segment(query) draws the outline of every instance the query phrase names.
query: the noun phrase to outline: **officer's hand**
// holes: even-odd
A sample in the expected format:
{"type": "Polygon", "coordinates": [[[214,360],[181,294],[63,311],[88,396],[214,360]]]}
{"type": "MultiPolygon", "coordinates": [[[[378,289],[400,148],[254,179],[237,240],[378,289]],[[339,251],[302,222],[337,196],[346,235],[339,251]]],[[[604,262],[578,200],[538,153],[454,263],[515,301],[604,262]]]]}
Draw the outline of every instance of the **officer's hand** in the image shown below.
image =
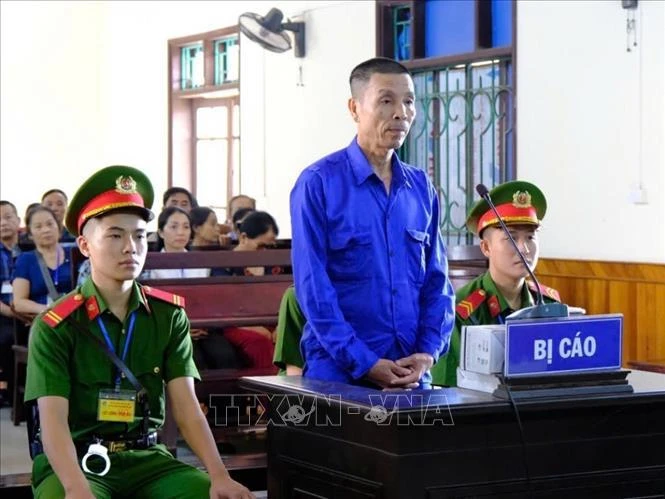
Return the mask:
{"type": "Polygon", "coordinates": [[[227,476],[213,477],[211,479],[210,499],[255,499],[255,496],[244,486],[230,478],[227,474],[227,476]]]}
{"type": "MultiPolygon", "coordinates": [[[[409,368],[400,366],[391,360],[387,359],[379,359],[368,372],[367,377],[373,382],[383,388],[413,388],[413,382],[403,382],[403,380],[412,373],[409,368]]],[[[417,382],[414,387],[418,387],[417,382]]]]}
{"type": "Polygon", "coordinates": [[[433,358],[430,354],[422,353],[416,353],[409,356],[397,360],[396,364],[401,367],[410,369],[411,373],[400,380],[404,383],[418,383],[422,377],[433,365],[433,358]]]}

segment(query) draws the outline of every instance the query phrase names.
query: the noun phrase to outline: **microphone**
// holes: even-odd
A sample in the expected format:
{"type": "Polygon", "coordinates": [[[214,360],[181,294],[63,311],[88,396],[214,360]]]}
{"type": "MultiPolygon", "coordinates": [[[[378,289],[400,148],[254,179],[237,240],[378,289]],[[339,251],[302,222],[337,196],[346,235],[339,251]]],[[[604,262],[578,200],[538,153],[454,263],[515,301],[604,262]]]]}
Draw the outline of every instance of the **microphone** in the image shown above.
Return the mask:
{"type": "Polygon", "coordinates": [[[545,318],[568,317],[569,313],[568,306],[561,303],[557,303],[545,304],[539,282],[527,262],[523,254],[519,249],[516,243],[491,199],[487,187],[483,184],[478,184],[475,189],[481,197],[486,201],[496,216],[502,229],[508,237],[513,247],[519,256],[530,277],[536,285],[537,297],[537,304],[533,306],[524,308],[514,312],[507,317],[507,319],[516,320],[526,319],[545,318]]]}

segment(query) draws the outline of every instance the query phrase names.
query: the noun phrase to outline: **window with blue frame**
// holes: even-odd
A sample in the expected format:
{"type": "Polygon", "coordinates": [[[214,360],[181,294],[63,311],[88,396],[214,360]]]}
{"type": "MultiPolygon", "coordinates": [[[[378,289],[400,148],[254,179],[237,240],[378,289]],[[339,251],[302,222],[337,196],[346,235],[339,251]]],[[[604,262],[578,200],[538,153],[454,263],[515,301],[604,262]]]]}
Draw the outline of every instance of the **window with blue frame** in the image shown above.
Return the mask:
{"type": "Polygon", "coordinates": [[[214,41],[215,80],[214,81],[215,85],[220,85],[239,80],[239,50],[238,35],[232,36],[220,39],[214,41]]]}
{"type": "Polygon", "coordinates": [[[239,30],[238,25],[168,40],[169,57],[168,64],[169,91],[168,179],[169,185],[182,185],[223,216],[227,200],[240,192],[240,146],[239,117],[240,113],[239,96],[239,30]]]}
{"type": "Polygon", "coordinates": [[[514,116],[515,117],[513,48],[514,44],[514,0],[416,0],[412,1],[380,0],[377,4],[377,24],[379,55],[399,59],[412,73],[416,92],[417,114],[408,137],[399,153],[402,159],[427,171],[438,190],[441,203],[441,230],[448,244],[473,244],[477,242],[465,227],[466,214],[478,198],[474,185],[482,182],[489,187],[516,177],[514,116]]]}
{"type": "Polygon", "coordinates": [[[181,58],[181,72],[180,89],[188,89],[200,87],[204,85],[204,57],[203,42],[188,45],[180,48],[181,58]]]}

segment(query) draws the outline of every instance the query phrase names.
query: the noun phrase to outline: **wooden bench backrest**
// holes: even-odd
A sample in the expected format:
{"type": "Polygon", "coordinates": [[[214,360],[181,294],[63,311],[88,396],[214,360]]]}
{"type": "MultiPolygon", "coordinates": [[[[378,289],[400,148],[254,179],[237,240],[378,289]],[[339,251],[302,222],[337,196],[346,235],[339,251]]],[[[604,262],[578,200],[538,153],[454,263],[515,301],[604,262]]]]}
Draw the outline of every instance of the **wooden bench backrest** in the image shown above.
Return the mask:
{"type": "Polygon", "coordinates": [[[292,275],[279,275],[275,276],[251,277],[240,276],[236,277],[214,277],[210,278],[147,280],[142,284],[172,292],[185,298],[185,309],[193,327],[199,328],[255,325],[272,326],[276,325],[280,302],[285,291],[292,283],[292,275]]]}

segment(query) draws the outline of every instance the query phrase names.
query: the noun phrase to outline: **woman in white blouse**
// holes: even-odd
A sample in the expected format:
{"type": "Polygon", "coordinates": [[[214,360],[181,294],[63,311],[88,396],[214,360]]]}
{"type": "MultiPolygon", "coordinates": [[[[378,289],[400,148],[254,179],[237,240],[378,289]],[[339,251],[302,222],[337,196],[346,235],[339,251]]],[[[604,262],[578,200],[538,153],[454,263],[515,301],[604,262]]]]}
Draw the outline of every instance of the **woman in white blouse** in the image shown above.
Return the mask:
{"type": "MultiPolygon", "coordinates": [[[[158,218],[158,234],[162,252],[186,252],[192,234],[189,216],[183,209],[175,206],[169,206],[162,211],[158,218]]],[[[210,277],[210,269],[188,268],[183,269],[153,269],[147,272],[146,278],[153,279],[190,278],[205,277],[210,277]]]]}

